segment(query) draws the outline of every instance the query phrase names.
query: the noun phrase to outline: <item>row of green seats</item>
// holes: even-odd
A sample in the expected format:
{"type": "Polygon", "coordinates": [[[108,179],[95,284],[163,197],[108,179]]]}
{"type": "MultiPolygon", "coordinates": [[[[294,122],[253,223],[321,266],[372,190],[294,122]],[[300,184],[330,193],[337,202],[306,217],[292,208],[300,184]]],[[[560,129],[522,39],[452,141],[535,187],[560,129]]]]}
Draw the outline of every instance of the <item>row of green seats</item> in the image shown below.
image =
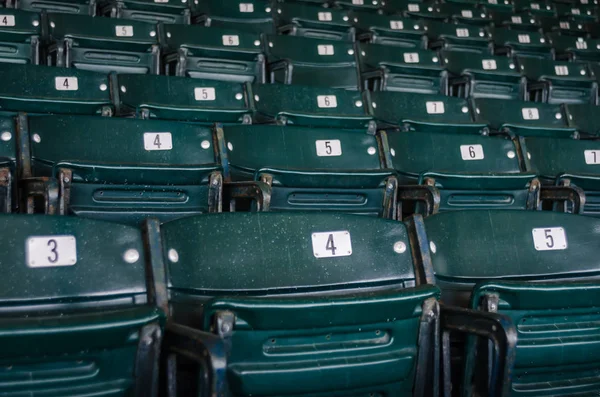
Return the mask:
{"type": "Polygon", "coordinates": [[[452,391],[468,395],[503,396],[564,396],[598,391],[598,277],[599,221],[594,218],[548,212],[478,210],[437,214],[424,219],[417,215],[404,222],[332,213],[242,213],[201,215],[162,223],[150,218],[140,228],[84,218],[41,215],[2,215],[0,267],[7,270],[0,293],[1,391],[11,394],[76,396],[108,393],[112,396],[225,396],[328,395],[449,396],[452,391]],[[449,345],[457,335],[471,335],[457,350],[449,345]]]}
{"type": "Polygon", "coordinates": [[[338,211],[399,219],[416,211],[426,215],[441,211],[481,208],[540,210],[552,204],[553,210],[598,215],[600,188],[597,167],[600,163],[598,141],[546,135],[534,129],[529,136],[487,135],[429,130],[377,132],[374,136],[365,131],[273,125],[216,125],[212,127],[165,121],[83,116],[19,116],[17,125],[11,118],[2,118],[3,210],[33,213],[72,214],[137,224],[149,216],[166,220],[198,214],[231,210],[249,200],[256,202],[256,210],[287,210],[338,211]]]}

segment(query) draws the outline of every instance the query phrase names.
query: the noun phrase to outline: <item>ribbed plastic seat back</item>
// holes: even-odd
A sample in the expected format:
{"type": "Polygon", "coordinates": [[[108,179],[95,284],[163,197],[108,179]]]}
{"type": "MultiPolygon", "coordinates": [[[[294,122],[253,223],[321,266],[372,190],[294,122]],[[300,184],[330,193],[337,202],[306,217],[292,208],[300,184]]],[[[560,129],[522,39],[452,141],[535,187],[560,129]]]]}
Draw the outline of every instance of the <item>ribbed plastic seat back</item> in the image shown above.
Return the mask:
{"type": "Polygon", "coordinates": [[[429,38],[429,46],[431,49],[444,50],[459,51],[471,53],[475,53],[490,54],[490,39],[489,35],[483,27],[474,26],[465,24],[457,25],[450,24],[438,21],[430,21],[426,23],[427,29],[427,34],[429,38]]]}
{"type": "Polygon", "coordinates": [[[547,59],[552,59],[553,55],[553,49],[546,38],[540,32],[535,32],[512,30],[501,28],[496,28],[491,31],[494,43],[494,50],[497,55],[507,55],[511,57],[516,56],[526,56],[547,59]]]}
{"type": "Polygon", "coordinates": [[[356,16],[357,20],[355,23],[359,40],[373,43],[398,46],[408,48],[427,48],[427,40],[423,23],[420,21],[395,15],[391,16],[368,13],[363,13],[356,16]]]}
{"type": "Polygon", "coordinates": [[[42,37],[42,19],[40,13],[11,9],[6,9],[2,8],[0,11],[0,62],[15,64],[40,64],[40,49],[42,37]]]}
{"type": "Polygon", "coordinates": [[[355,35],[355,30],[348,11],[335,9],[323,9],[323,7],[307,5],[292,2],[277,5],[276,19],[279,33],[312,38],[319,38],[333,40],[339,40],[354,41],[355,35]]]}
{"type": "Polygon", "coordinates": [[[102,2],[101,14],[114,18],[119,18],[143,21],[150,23],[171,23],[190,24],[190,11],[188,2],[173,0],[161,0],[159,3],[152,0],[110,0],[107,2],[102,2]]]}
{"type": "Polygon", "coordinates": [[[245,0],[241,2],[234,0],[204,0],[191,4],[192,14],[192,23],[206,26],[229,29],[238,29],[249,32],[258,33],[274,33],[275,29],[273,21],[273,13],[274,5],[268,1],[262,0],[245,0]]]}
{"type": "Polygon", "coordinates": [[[95,16],[97,9],[97,0],[16,0],[12,0],[12,4],[14,8],[19,9],[38,12],[44,11],[49,12],[88,15],[95,16]]]}

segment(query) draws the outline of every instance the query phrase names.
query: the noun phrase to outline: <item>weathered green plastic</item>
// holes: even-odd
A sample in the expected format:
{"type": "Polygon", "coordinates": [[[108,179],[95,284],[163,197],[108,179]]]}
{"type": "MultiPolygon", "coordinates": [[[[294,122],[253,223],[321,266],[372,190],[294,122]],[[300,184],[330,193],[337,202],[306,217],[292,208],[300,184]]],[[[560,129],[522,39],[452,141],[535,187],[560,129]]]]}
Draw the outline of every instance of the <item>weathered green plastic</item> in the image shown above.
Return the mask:
{"type": "Polygon", "coordinates": [[[553,55],[553,49],[545,36],[538,32],[522,31],[503,28],[497,28],[491,30],[494,43],[494,50],[497,55],[507,55],[511,57],[518,56],[526,56],[547,59],[552,59],[553,55]],[[519,37],[520,35],[523,36],[520,42],[519,37]],[[527,43],[525,36],[529,38],[527,43]]]}
{"type": "Polygon", "coordinates": [[[365,41],[373,43],[398,46],[408,48],[419,48],[423,49],[427,48],[427,39],[423,22],[400,16],[392,16],[369,13],[361,13],[355,12],[354,14],[357,20],[354,24],[357,29],[357,33],[359,41],[365,41]]]}
{"type": "Polygon", "coordinates": [[[16,65],[0,64],[0,75],[5,76],[6,81],[0,86],[0,112],[52,113],[83,114],[111,114],[113,109],[109,88],[110,87],[108,75],[69,68],[48,67],[39,65],[16,65]]]}
{"type": "Polygon", "coordinates": [[[439,57],[436,52],[423,50],[409,49],[400,49],[396,47],[377,44],[359,43],[358,48],[358,58],[365,87],[373,90],[396,91],[431,94],[446,94],[447,84],[444,70],[440,63],[439,57]],[[407,63],[405,58],[410,56],[413,60],[407,63]]]}
{"type": "Polygon", "coordinates": [[[575,22],[579,23],[586,22],[595,22],[597,9],[595,4],[586,3],[586,4],[578,2],[574,4],[562,3],[559,2],[555,5],[557,14],[560,17],[567,17],[571,18],[575,22]]]}
{"type": "Polygon", "coordinates": [[[193,17],[193,23],[202,24],[206,26],[230,29],[237,29],[257,33],[275,33],[275,28],[273,21],[273,10],[277,4],[271,4],[267,1],[255,0],[244,0],[242,3],[247,5],[240,7],[241,2],[237,0],[204,0],[199,2],[195,2],[191,5],[193,17]]]}
{"type": "Polygon", "coordinates": [[[448,3],[443,3],[436,6],[440,9],[436,10],[439,14],[446,15],[451,20],[458,24],[467,24],[475,26],[481,26],[483,27],[490,24],[491,22],[490,16],[486,13],[484,9],[479,9],[468,4],[448,3]]]}
{"type": "Polygon", "coordinates": [[[48,18],[50,36],[58,48],[56,65],[106,73],[110,72],[152,74],[156,73],[158,58],[157,49],[156,26],[140,21],[111,18],[95,18],[90,16],[50,13],[48,18]],[[127,30],[127,26],[131,27],[133,36],[117,36],[117,28],[121,34],[127,30]],[[60,49],[65,46],[63,57],[60,49]]]}
{"type": "Polygon", "coordinates": [[[16,191],[13,187],[16,180],[16,162],[17,156],[16,141],[16,127],[13,119],[6,117],[0,117],[0,129],[3,139],[0,140],[0,172],[7,172],[10,179],[10,184],[5,180],[0,182],[0,213],[9,212],[14,211],[16,204],[16,191]]]}
{"type": "Polygon", "coordinates": [[[530,13],[534,16],[538,18],[545,16],[555,17],[555,11],[554,4],[546,0],[539,1],[537,0],[533,1],[529,0],[513,0],[514,8],[519,12],[525,11],[530,13]]]}
{"type": "Polygon", "coordinates": [[[527,208],[528,186],[535,174],[521,172],[514,142],[509,139],[471,134],[411,132],[388,133],[388,141],[391,154],[391,165],[399,175],[401,184],[423,184],[432,179],[440,192],[440,211],[470,210],[483,208],[492,209],[523,209],[527,208]],[[478,160],[464,159],[463,151],[468,155],[470,149],[475,156],[479,144],[484,157],[478,160]]]}
{"type": "Polygon", "coordinates": [[[112,18],[116,17],[126,19],[137,20],[154,24],[159,23],[172,23],[189,24],[190,20],[190,10],[187,1],[183,2],[180,0],[161,0],[159,4],[153,0],[112,0],[103,5],[103,14],[112,18]]]}
{"type": "Polygon", "coordinates": [[[434,5],[429,3],[425,3],[419,0],[388,0],[382,5],[382,9],[389,14],[397,14],[417,20],[423,19],[426,20],[438,20],[442,21],[447,19],[447,15],[439,13],[434,5]]]}
{"type": "Polygon", "coordinates": [[[32,169],[35,176],[47,176],[58,177],[61,170],[68,170],[72,172],[69,203],[67,211],[77,215],[136,223],[148,216],[169,219],[208,211],[210,176],[221,173],[210,129],[198,125],[160,121],[90,117],[41,116],[29,118],[29,128],[31,137],[32,169]],[[145,150],[144,133],[170,132],[172,137],[172,150],[145,150]]]}
{"type": "Polygon", "coordinates": [[[359,73],[354,53],[353,43],[334,40],[315,39],[303,37],[272,35],[266,35],[265,40],[265,52],[269,62],[270,78],[271,82],[290,84],[318,86],[358,90],[359,85],[359,73]],[[319,55],[319,46],[332,46],[330,47],[321,47],[328,55],[319,55]],[[328,53],[333,50],[333,54],[328,53]]]}
{"type": "Polygon", "coordinates": [[[511,6],[511,3],[506,4],[502,1],[494,5],[487,3],[485,8],[496,7],[503,7],[500,9],[496,9],[492,12],[491,16],[495,27],[499,27],[517,30],[523,32],[532,32],[539,31],[542,26],[541,25],[539,18],[534,18],[527,12],[519,12],[515,13],[511,6]]]}
{"type": "Polygon", "coordinates": [[[332,88],[277,84],[253,85],[254,103],[256,111],[256,122],[272,122],[276,121],[286,124],[302,126],[342,128],[361,130],[366,131],[373,118],[367,114],[367,104],[363,100],[360,92],[332,88]]]}
{"type": "MultiPolygon", "coordinates": [[[[136,377],[149,375],[141,372],[138,363],[143,330],[147,326],[162,326],[162,316],[157,309],[147,304],[145,270],[146,257],[141,231],[133,227],[78,218],[37,215],[2,215],[2,240],[5,244],[0,249],[0,266],[5,273],[0,290],[2,320],[0,324],[0,364],[3,368],[1,386],[3,393],[18,395],[99,395],[109,393],[113,396],[136,396],[136,377]],[[28,267],[26,248],[28,237],[73,236],[76,247],[76,263],[70,266],[28,267]],[[125,262],[124,252],[134,250],[140,255],[135,262],[125,262]]],[[[146,362],[147,368],[152,368],[152,362],[146,362]]]]}
{"type": "MultiPolygon", "coordinates": [[[[592,281],[537,283],[502,281],[482,283],[476,287],[471,301],[474,308],[483,296],[497,295],[499,299],[498,312],[510,317],[516,326],[518,334],[515,365],[512,375],[511,396],[569,396],[595,393],[599,387],[597,374],[600,369],[597,358],[600,353],[599,329],[597,324],[600,320],[599,309],[600,283],[592,281]]],[[[590,253],[587,263],[596,266],[594,255],[590,253]]],[[[596,231],[595,238],[599,237],[596,231]]]]}
{"type": "MultiPolygon", "coordinates": [[[[329,210],[375,215],[380,215],[382,211],[387,178],[393,174],[392,170],[383,167],[377,140],[375,136],[363,132],[335,129],[266,125],[245,125],[224,127],[225,140],[227,144],[228,164],[233,180],[259,180],[267,176],[272,176],[272,193],[270,206],[271,210],[329,210]],[[317,156],[316,141],[321,141],[323,145],[339,139],[342,155],[326,156],[317,156]]],[[[332,152],[334,143],[330,143],[332,152]]]]}
{"type": "Polygon", "coordinates": [[[197,25],[166,24],[161,27],[161,42],[165,48],[167,74],[234,82],[264,82],[264,58],[262,54],[261,43],[259,34],[239,30],[214,27],[209,28],[197,25]],[[224,45],[224,43],[235,43],[235,36],[240,45],[224,45]]]}
{"type": "Polygon", "coordinates": [[[13,0],[14,8],[39,12],[43,11],[50,12],[76,14],[96,16],[96,7],[97,3],[96,0],[13,0]]]}
{"type": "Polygon", "coordinates": [[[427,34],[429,38],[429,49],[459,51],[463,52],[489,54],[490,50],[490,37],[484,28],[466,24],[452,24],[436,21],[428,21],[426,25],[427,27],[427,34]]]}
{"type": "Polygon", "coordinates": [[[468,298],[475,284],[486,281],[512,281],[531,282],[531,288],[535,288],[534,281],[551,281],[562,282],[580,280],[590,281],[600,276],[599,257],[594,254],[600,247],[600,219],[549,211],[506,211],[480,210],[464,212],[449,212],[441,213],[425,218],[425,226],[430,245],[436,248],[431,253],[437,285],[442,289],[442,301],[468,306],[468,298]],[[532,229],[537,228],[547,229],[561,226],[565,232],[567,249],[539,251],[534,246],[532,229]]]}
{"type": "Polygon", "coordinates": [[[371,2],[363,0],[362,1],[342,0],[334,0],[333,4],[338,8],[342,8],[344,9],[363,12],[368,12],[375,13],[379,12],[381,5],[379,0],[372,0],[371,2]]]}
{"type": "Polygon", "coordinates": [[[519,70],[526,76],[529,81],[528,88],[530,99],[532,100],[554,104],[581,103],[595,103],[598,91],[598,85],[585,63],[575,62],[570,62],[552,61],[530,58],[518,58],[519,70]],[[562,75],[557,75],[558,71],[562,75]]]}
{"type": "Polygon", "coordinates": [[[318,38],[330,40],[341,40],[354,41],[355,34],[355,30],[348,11],[335,9],[330,9],[324,10],[323,7],[293,3],[283,3],[277,5],[276,21],[278,26],[277,30],[281,33],[310,38],[318,38]]]}
{"type": "Polygon", "coordinates": [[[521,76],[512,58],[452,51],[444,51],[440,54],[449,73],[449,88],[452,95],[470,98],[492,98],[512,100],[524,99],[526,82],[521,76]]]}
{"type": "Polygon", "coordinates": [[[472,105],[475,110],[474,115],[476,122],[486,122],[490,128],[496,131],[525,136],[547,136],[563,138],[571,138],[575,133],[575,128],[568,127],[560,105],[517,101],[510,101],[499,99],[480,98],[472,100],[472,105]],[[535,111],[531,110],[530,114],[528,109],[533,109],[537,109],[538,119],[535,119],[535,111]],[[528,119],[523,118],[523,111],[527,114],[528,119]]]}
{"type": "Polygon", "coordinates": [[[371,100],[371,112],[380,127],[396,126],[404,130],[432,132],[432,131],[460,133],[471,133],[480,134],[486,127],[486,123],[473,123],[469,105],[466,99],[433,94],[416,94],[401,92],[375,91],[369,93],[371,100]],[[431,108],[435,113],[428,112],[427,102],[431,108]]]}
{"type": "Polygon", "coordinates": [[[34,12],[12,9],[2,9],[2,17],[14,16],[14,26],[0,25],[0,62],[15,64],[39,64],[39,53],[40,37],[42,33],[42,23],[40,14],[34,12]]]}
{"type": "Polygon", "coordinates": [[[598,111],[598,106],[587,104],[567,104],[563,106],[567,121],[569,126],[576,129],[581,134],[595,137],[600,135],[600,114],[598,111]]]}
{"type": "Polygon", "coordinates": [[[132,114],[153,119],[176,120],[209,123],[219,122],[228,123],[240,123],[251,116],[249,93],[245,84],[212,80],[195,79],[173,76],[143,75],[130,74],[118,74],[118,87],[126,87],[125,93],[122,89],[118,92],[120,113],[125,115],[132,114]]]}

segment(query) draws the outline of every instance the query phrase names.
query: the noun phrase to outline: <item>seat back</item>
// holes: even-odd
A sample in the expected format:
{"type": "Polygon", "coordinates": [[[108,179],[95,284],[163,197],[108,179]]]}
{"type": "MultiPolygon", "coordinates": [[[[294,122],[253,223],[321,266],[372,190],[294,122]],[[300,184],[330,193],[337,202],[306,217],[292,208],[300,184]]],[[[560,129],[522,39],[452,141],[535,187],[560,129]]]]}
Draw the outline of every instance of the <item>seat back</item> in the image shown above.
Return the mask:
{"type": "Polygon", "coordinates": [[[27,10],[36,12],[40,12],[44,11],[49,12],[88,15],[95,16],[96,12],[97,4],[96,0],[45,0],[41,1],[37,0],[12,0],[13,7],[17,9],[27,10]]]}
{"type": "Polygon", "coordinates": [[[39,13],[13,9],[1,9],[0,14],[0,62],[15,64],[40,64],[40,43],[42,32],[42,19],[39,13]]]}
{"type": "Polygon", "coordinates": [[[277,12],[275,15],[275,19],[278,26],[277,30],[281,33],[310,38],[318,38],[330,40],[341,40],[354,41],[355,35],[355,30],[353,27],[353,21],[350,20],[349,12],[345,10],[331,9],[324,10],[323,7],[293,3],[282,3],[277,6],[277,12]]]}
{"type": "Polygon", "coordinates": [[[273,22],[273,5],[264,0],[245,0],[241,3],[236,0],[207,0],[191,4],[193,23],[213,27],[229,29],[238,29],[249,32],[256,33],[274,33],[275,28],[273,22]]]}
{"type": "Polygon", "coordinates": [[[488,34],[483,27],[480,27],[466,24],[454,25],[438,21],[428,21],[426,25],[427,27],[427,34],[429,38],[429,48],[436,50],[441,49],[455,51],[459,51],[471,53],[489,53],[490,39],[488,34]]]}
{"type": "Polygon", "coordinates": [[[159,3],[152,0],[111,0],[102,3],[101,14],[114,18],[119,18],[143,21],[150,23],[171,23],[190,24],[190,10],[187,2],[163,0],[159,3]]]}
{"type": "Polygon", "coordinates": [[[369,13],[362,13],[356,16],[357,20],[355,23],[359,40],[373,43],[397,46],[407,48],[418,48],[422,49],[427,48],[427,40],[423,22],[400,16],[392,16],[369,13]]]}
{"type": "Polygon", "coordinates": [[[548,35],[552,41],[552,44],[556,51],[556,55],[557,59],[591,61],[596,62],[600,61],[600,57],[597,46],[600,42],[600,41],[592,39],[588,39],[581,37],[562,35],[556,33],[552,33],[548,35]]]}
{"type": "Polygon", "coordinates": [[[596,113],[597,106],[589,104],[566,104],[564,107],[565,114],[569,126],[576,129],[581,135],[595,137],[600,135],[600,114],[596,113]]]}
{"type": "Polygon", "coordinates": [[[524,32],[517,30],[502,28],[496,28],[491,32],[494,42],[494,52],[499,55],[520,56],[527,56],[548,59],[552,59],[553,54],[553,50],[548,41],[540,32],[524,32]]]}

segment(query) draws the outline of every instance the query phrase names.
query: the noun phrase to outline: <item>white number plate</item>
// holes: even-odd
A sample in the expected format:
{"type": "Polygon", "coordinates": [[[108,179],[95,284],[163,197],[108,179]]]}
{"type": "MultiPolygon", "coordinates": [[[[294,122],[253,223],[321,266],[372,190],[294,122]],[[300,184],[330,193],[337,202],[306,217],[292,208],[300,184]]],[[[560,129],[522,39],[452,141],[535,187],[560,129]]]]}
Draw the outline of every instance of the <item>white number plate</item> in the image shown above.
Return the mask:
{"type": "Polygon", "coordinates": [[[566,22],[562,21],[564,22],[559,22],[559,25],[561,29],[570,29],[570,23],[568,22],[566,22]]]}
{"type": "Polygon", "coordinates": [[[237,35],[223,35],[222,38],[222,42],[224,46],[239,46],[239,36],[237,35]]]}
{"type": "Polygon", "coordinates": [[[476,144],[472,145],[460,145],[461,156],[463,160],[480,160],[484,159],[484,154],[482,146],[483,145],[476,144]]]}
{"type": "Polygon", "coordinates": [[[419,54],[417,53],[404,53],[403,55],[405,63],[419,63],[419,54]]]}
{"type": "Polygon", "coordinates": [[[243,13],[250,13],[254,12],[254,5],[251,3],[240,3],[239,6],[239,11],[243,13]]]}
{"type": "Polygon", "coordinates": [[[337,106],[337,100],[336,96],[332,95],[318,95],[317,98],[318,107],[321,108],[336,108],[337,106]]]}
{"type": "Polygon", "coordinates": [[[170,1],[168,0],[154,0],[155,3],[167,3],[170,1]]]}
{"type": "Polygon", "coordinates": [[[518,39],[519,43],[530,43],[530,36],[526,34],[520,35],[522,34],[518,35],[518,39]]]}
{"type": "Polygon", "coordinates": [[[484,70],[496,70],[497,68],[496,60],[485,59],[483,60],[482,61],[482,66],[484,70]]]}
{"type": "Polygon", "coordinates": [[[571,9],[571,13],[574,15],[580,15],[580,10],[578,9],[571,9]]]}
{"type": "Polygon", "coordinates": [[[318,54],[321,55],[334,55],[334,49],[333,45],[318,45],[318,54]]]}
{"type": "Polygon", "coordinates": [[[426,109],[428,114],[444,114],[445,110],[444,105],[444,103],[440,101],[427,101],[426,104],[426,109]]]}
{"type": "Polygon", "coordinates": [[[404,28],[403,23],[403,21],[397,21],[393,20],[391,21],[390,22],[390,28],[393,30],[401,30],[404,28]]]}
{"type": "Polygon", "coordinates": [[[538,10],[540,10],[540,5],[537,3],[531,3],[530,5],[531,9],[538,10]]]}
{"type": "Polygon", "coordinates": [[[600,164],[600,150],[585,150],[584,153],[585,160],[586,164],[600,164]]]}
{"type": "Polygon", "coordinates": [[[497,0],[488,0],[488,4],[492,4],[495,5],[497,4],[497,0]]]}
{"type": "Polygon", "coordinates": [[[149,151],[162,150],[172,150],[172,137],[171,133],[167,132],[151,132],[149,133],[144,133],[143,137],[144,139],[144,146],[145,150],[149,151]]]}
{"type": "Polygon", "coordinates": [[[520,16],[512,16],[511,19],[512,23],[519,24],[523,23],[522,22],[522,20],[520,16]]]}
{"type": "Polygon", "coordinates": [[[408,11],[413,12],[419,12],[420,10],[420,8],[418,4],[408,4],[408,11]]]}
{"type": "Polygon", "coordinates": [[[462,17],[467,18],[472,18],[473,14],[471,10],[462,10],[461,13],[462,17]]]}
{"type": "Polygon", "coordinates": [[[55,77],[55,89],[61,91],[77,91],[78,89],[78,81],[77,77],[55,77]]]}
{"type": "Polygon", "coordinates": [[[133,26],[127,25],[116,25],[115,28],[116,36],[119,37],[133,37],[133,26]]]}
{"type": "Polygon", "coordinates": [[[561,66],[555,66],[555,71],[556,75],[568,75],[568,67],[563,65],[561,66]]]}
{"type": "Polygon", "coordinates": [[[332,21],[332,14],[329,12],[318,12],[318,20],[321,21],[332,21]]]}
{"type": "Polygon", "coordinates": [[[587,49],[587,42],[578,40],[577,42],[576,40],[576,48],[579,49],[587,49]]]}
{"type": "Polygon", "coordinates": [[[539,118],[539,112],[537,108],[523,108],[522,111],[522,115],[525,120],[538,120],[539,118]]]}
{"type": "Polygon", "coordinates": [[[556,250],[563,250],[567,248],[567,241],[565,232],[562,227],[551,227],[547,228],[534,228],[532,232],[534,244],[535,249],[539,251],[556,250]]]}
{"type": "Polygon", "coordinates": [[[352,0],[352,4],[355,5],[362,5],[364,4],[364,0],[352,0]]]}
{"type": "Polygon", "coordinates": [[[468,29],[462,28],[458,28],[460,29],[456,29],[456,33],[457,37],[469,37],[469,33],[468,29]]]}
{"type": "Polygon", "coordinates": [[[199,101],[212,101],[216,99],[216,97],[215,88],[209,87],[198,87],[194,88],[194,95],[196,100],[199,101]]]}
{"type": "Polygon", "coordinates": [[[352,253],[351,237],[349,231],[333,231],[329,232],[312,233],[312,243],[313,253],[316,258],[324,258],[333,257],[350,256],[352,253]]]}
{"type": "Polygon", "coordinates": [[[15,17],[12,15],[0,15],[0,26],[8,26],[10,27],[15,26],[15,17]]]}
{"type": "Polygon", "coordinates": [[[42,267],[71,266],[77,262],[76,240],[74,236],[68,235],[57,235],[55,236],[35,236],[29,237],[26,241],[26,260],[27,266],[34,268],[42,267]]]}
{"type": "Polygon", "coordinates": [[[317,156],[321,157],[338,156],[342,156],[341,141],[339,140],[318,140],[315,142],[316,146],[316,150],[317,156]]]}

